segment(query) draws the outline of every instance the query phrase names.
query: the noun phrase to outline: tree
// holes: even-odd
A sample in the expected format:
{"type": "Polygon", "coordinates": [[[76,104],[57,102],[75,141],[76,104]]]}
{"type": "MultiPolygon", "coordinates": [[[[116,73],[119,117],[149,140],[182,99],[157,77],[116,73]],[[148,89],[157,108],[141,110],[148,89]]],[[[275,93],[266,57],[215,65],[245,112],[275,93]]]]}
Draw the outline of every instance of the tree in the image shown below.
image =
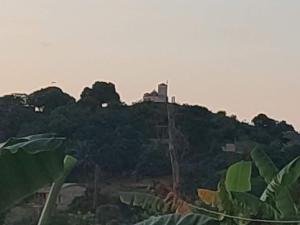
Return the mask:
{"type": "Polygon", "coordinates": [[[29,97],[25,94],[12,94],[10,95],[6,95],[0,98],[0,105],[3,106],[11,105],[18,106],[22,106],[26,105],[28,98],[29,97]]]}
{"type": "Polygon", "coordinates": [[[276,126],[276,121],[270,118],[264,114],[260,114],[258,115],[254,118],[253,119],[252,121],[255,126],[262,128],[271,128],[276,126]]]}
{"type": "Polygon", "coordinates": [[[115,86],[113,83],[99,82],[95,82],[92,87],[92,88],[87,87],[82,91],[80,102],[85,103],[93,107],[93,108],[104,107],[106,103],[109,106],[113,104],[120,104],[120,97],[118,93],[117,94],[115,86]]]}
{"type": "Polygon", "coordinates": [[[281,131],[282,132],[295,132],[295,130],[293,126],[289,124],[285,121],[282,121],[277,124],[277,129],[281,131]]]}
{"type": "Polygon", "coordinates": [[[60,88],[56,87],[49,87],[42,89],[33,93],[29,95],[28,101],[29,105],[30,105],[35,108],[36,111],[43,112],[49,112],[57,108],[58,107],[70,104],[75,103],[75,99],[69,95],[63,92],[60,88]]]}
{"type": "Polygon", "coordinates": [[[256,140],[259,142],[264,143],[268,145],[271,143],[277,143],[277,145],[280,148],[282,140],[284,139],[284,133],[289,132],[295,132],[295,130],[293,126],[289,124],[285,121],[280,122],[270,118],[264,114],[259,114],[259,115],[255,117],[252,121],[255,125],[256,133],[254,136],[256,136],[256,140]]]}
{"type": "Polygon", "coordinates": [[[1,117],[0,124],[0,141],[4,141],[10,137],[15,136],[17,135],[19,130],[23,123],[30,122],[34,119],[34,112],[31,107],[30,108],[27,104],[27,96],[25,95],[7,95],[0,98],[0,119],[1,117]]]}

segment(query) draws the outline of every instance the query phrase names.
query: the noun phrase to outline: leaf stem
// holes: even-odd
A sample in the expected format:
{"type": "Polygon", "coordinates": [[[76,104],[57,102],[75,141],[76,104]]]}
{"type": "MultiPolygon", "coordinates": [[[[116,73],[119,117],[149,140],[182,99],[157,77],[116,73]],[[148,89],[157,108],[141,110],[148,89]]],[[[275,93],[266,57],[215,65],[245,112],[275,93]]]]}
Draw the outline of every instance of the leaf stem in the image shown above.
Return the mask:
{"type": "Polygon", "coordinates": [[[49,221],[49,219],[56,205],[57,199],[59,195],[60,190],[64,183],[66,178],[71,172],[75,165],[77,161],[74,157],[67,155],[64,160],[64,171],[61,177],[60,177],[53,183],[46,202],[39,221],[37,225],[47,225],[49,221]]]}

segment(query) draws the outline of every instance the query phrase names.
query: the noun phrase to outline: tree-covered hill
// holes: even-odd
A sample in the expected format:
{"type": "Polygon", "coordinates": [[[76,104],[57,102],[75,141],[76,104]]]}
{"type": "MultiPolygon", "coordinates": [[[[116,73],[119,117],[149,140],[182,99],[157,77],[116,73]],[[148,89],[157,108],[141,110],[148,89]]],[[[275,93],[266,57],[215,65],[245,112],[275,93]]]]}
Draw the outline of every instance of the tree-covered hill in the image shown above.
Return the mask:
{"type": "MultiPolygon", "coordinates": [[[[87,87],[83,91],[78,102],[74,98],[57,87],[50,87],[28,94],[8,95],[0,98],[0,142],[14,136],[24,136],[33,134],[53,132],[68,138],[68,150],[77,156],[80,162],[73,178],[83,182],[94,174],[90,173],[96,165],[107,175],[134,175],[138,178],[145,176],[162,176],[171,174],[170,162],[168,158],[167,143],[168,136],[167,127],[168,121],[165,103],[137,103],[129,106],[121,102],[121,96],[117,93],[114,83],[96,82],[91,88],[87,87]]],[[[175,141],[180,160],[180,165],[184,179],[183,185],[187,191],[193,190],[197,187],[214,187],[224,169],[235,161],[249,157],[249,151],[256,145],[263,145],[273,159],[279,165],[285,164],[295,156],[300,154],[300,140],[299,135],[292,126],[283,121],[276,121],[261,113],[253,119],[251,124],[238,121],[235,116],[227,116],[225,112],[212,113],[206,107],[186,105],[173,105],[177,131],[175,141]]]]}

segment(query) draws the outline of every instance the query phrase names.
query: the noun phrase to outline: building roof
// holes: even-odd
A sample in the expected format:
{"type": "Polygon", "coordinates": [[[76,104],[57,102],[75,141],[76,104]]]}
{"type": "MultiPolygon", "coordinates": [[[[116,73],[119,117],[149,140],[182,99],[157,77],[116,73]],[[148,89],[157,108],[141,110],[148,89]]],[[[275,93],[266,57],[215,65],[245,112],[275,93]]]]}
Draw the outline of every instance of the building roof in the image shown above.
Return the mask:
{"type": "Polygon", "coordinates": [[[164,83],[160,83],[162,84],[159,84],[159,86],[168,86],[168,85],[164,83]]]}
{"type": "Polygon", "coordinates": [[[148,93],[144,94],[144,97],[149,97],[158,96],[159,95],[157,91],[154,90],[150,93],[148,93]]]}
{"type": "Polygon", "coordinates": [[[154,90],[149,94],[152,96],[158,96],[158,92],[155,90],[154,90]]]}

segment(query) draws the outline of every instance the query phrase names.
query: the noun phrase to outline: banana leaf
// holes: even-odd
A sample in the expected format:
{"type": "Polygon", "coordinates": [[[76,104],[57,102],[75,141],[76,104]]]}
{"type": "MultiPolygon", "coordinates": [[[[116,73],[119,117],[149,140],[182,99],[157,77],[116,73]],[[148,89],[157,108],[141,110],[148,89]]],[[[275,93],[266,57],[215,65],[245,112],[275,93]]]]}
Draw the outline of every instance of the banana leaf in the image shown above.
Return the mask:
{"type": "Polygon", "coordinates": [[[251,157],[253,161],[258,169],[261,176],[262,177],[263,177],[266,183],[269,184],[277,174],[279,171],[278,169],[273,162],[264,151],[258,148],[255,148],[251,153],[251,157]]]}
{"type": "MultiPolygon", "coordinates": [[[[282,218],[293,217],[297,212],[296,206],[292,198],[289,190],[288,187],[283,187],[279,194],[277,195],[272,195],[270,192],[269,197],[265,196],[267,195],[267,188],[261,197],[261,200],[266,201],[267,201],[279,210],[282,218]]],[[[251,153],[251,157],[259,171],[260,174],[264,179],[267,184],[270,184],[276,176],[278,174],[279,170],[278,169],[273,162],[263,150],[256,148],[258,149],[254,149],[251,153]]]]}
{"type": "Polygon", "coordinates": [[[226,177],[225,184],[227,191],[234,192],[246,192],[251,191],[251,182],[252,164],[251,162],[243,161],[241,161],[229,167],[227,171],[226,177]]]}
{"type": "Polygon", "coordinates": [[[51,183],[60,176],[62,175],[63,169],[64,152],[62,148],[65,138],[56,137],[52,134],[44,134],[46,135],[41,135],[18,138],[13,138],[4,143],[0,144],[0,204],[0,213],[10,208],[14,205],[35,192],[44,186],[51,183]]]}
{"type": "Polygon", "coordinates": [[[267,203],[262,201],[257,197],[251,194],[247,193],[232,193],[232,196],[234,208],[237,211],[235,215],[239,214],[243,211],[247,212],[248,216],[254,217],[262,219],[279,219],[280,215],[280,212],[275,208],[271,205],[267,203]]]}
{"type": "Polygon", "coordinates": [[[268,185],[261,197],[261,200],[266,202],[271,201],[275,199],[276,204],[277,208],[281,211],[283,218],[291,218],[296,217],[297,212],[297,208],[292,199],[289,193],[289,187],[296,183],[296,182],[300,176],[300,157],[297,157],[280,171],[273,179],[268,185]]]}
{"type": "MultiPolygon", "coordinates": [[[[224,212],[225,214],[241,216],[247,218],[257,218],[270,219],[279,218],[280,214],[276,208],[269,204],[260,200],[259,198],[253,195],[248,193],[238,192],[228,192],[225,187],[224,180],[221,180],[218,186],[218,208],[220,212],[224,212]]],[[[247,224],[250,222],[244,221],[235,220],[235,223],[231,222],[231,224],[243,224],[247,224]]],[[[220,218],[220,220],[226,224],[230,219],[220,218]]]]}

